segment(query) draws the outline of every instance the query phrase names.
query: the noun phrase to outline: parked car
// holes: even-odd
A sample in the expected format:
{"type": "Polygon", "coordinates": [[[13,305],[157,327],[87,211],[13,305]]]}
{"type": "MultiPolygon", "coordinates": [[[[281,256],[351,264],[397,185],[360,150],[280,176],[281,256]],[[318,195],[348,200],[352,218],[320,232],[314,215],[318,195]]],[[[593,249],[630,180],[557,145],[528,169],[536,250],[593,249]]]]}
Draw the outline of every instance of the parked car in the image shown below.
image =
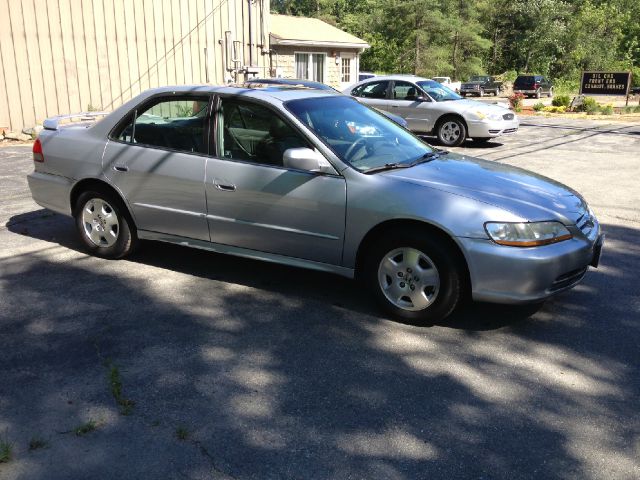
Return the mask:
{"type": "Polygon", "coordinates": [[[354,96],[361,102],[379,109],[390,111],[406,119],[410,130],[423,135],[435,135],[444,146],[460,146],[468,137],[478,142],[485,142],[498,136],[517,132],[519,124],[517,116],[511,111],[501,106],[487,104],[471,100],[467,100],[434,80],[414,76],[392,75],[365,80],[346,89],[343,93],[354,96]]]}
{"type": "Polygon", "coordinates": [[[460,95],[465,96],[470,94],[482,97],[486,94],[493,93],[495,97],[498,95],[502,87],[502,82],[491,76],[481,75],[477,76],[473,76],[466,82],[462,83],[460,90],[460,95]]]}
{"type": "Polygon", "coordinates": [[[90,127],[62,126],[65,116],[48,119],[33,147],[34,171],[27,176],[33,199],[44,207],[75,218],[76,229],[86,250],[103,258],[121,258],[132,252],[142,238],[360,278],[384,308],[393,314],[420,323],[446,318],[469,292],[477,300],[512,303],[543,300],[580,282],[590,265],[597,266],[603,239],[598,222],[580,194],[550,179],[517,168],[440,151],[351,98],[330,92],[309,89],[172,86],[145,91],[90,127]]]}
{"type": "Polygon", "coordinates": [[[548,98],[553,96],[553,85],[547,78],[541,75],[519,75],[514,82],[513,89],[514,93],[521,93],[528,97],[541,98],[543,94],[546,94],[548,98]]]}
{"type": "Polygon", "coordinates": [[[378,76],[374,73],[368,72],[364,72],[360,71],[358,77],[358,81],[360,81],[371,78],[378,76]]]}
{"type": "Polygon", "coordinates": [[[458,82],[453,82],[450,77],[433,77],[433,81],[434,80],[443,85],[444,85],[451,90],[456,91],[454,92],[459,93],[461,88],[461,82],[457,81],[458,82]]]}
{"type": "MultiPolygon", "coordinates": [[[[251,82],[266,84],[275,84],[295,86],[299,85],[308,88],[313,88],[321,90],[337,92],[340,93],[339,91],[330,86],[320,82],[302,79],[269,78],[262,78],[260,79],[252,79],[251,82]]],[[[375,109],[399,125],[405,128],[408,128],[408,122],[403,118],[388,111],[375,109]]]]}

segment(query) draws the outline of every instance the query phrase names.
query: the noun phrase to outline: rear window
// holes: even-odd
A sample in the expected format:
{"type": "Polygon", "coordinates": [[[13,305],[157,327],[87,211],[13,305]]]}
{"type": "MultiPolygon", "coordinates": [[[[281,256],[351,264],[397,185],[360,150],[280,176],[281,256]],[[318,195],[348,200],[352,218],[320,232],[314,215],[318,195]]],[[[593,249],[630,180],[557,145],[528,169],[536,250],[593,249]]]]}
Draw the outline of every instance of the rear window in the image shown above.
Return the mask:
{"type": "Polygon", "coordinates": [[[515,80],[514,85],[529,85],[535,83],[535,77],[533,76],[520,76],[515,80]]]}

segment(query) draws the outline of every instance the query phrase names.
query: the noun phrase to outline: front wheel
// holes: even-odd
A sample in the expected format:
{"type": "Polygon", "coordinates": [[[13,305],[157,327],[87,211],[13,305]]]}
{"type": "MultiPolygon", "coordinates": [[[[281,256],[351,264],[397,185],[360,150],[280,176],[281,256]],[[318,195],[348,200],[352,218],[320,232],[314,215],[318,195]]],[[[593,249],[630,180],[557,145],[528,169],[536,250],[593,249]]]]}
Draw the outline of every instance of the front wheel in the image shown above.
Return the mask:
{"type": "Polygon", "coordinates": [[[541,93],[541,91],[542,93],[541,88],[538,88],[535,94],[535,98],[538,99],[540,99],[542,95],[541,93]]]}
{"type": "Polygon", "coordinates": [[[442,320],[454,310],[462,297],[462,272],[451,249],[437,238],[431,237],[427,231],[415,230],[387,236],[381,239],[369,253],[365,266],[365,278],[376,299],[385,310],[395,316],[410,320],[417,323],[426,324],[442,320]]]}
{"type": "Polygon", "coordinates": [[[485,91],[484,93],[484,89],[481,88],[479,92],[479,97],[484,97],[485,91]]]}
{"type": "Polygon", "coordinates": [[[553,87],[550,87],[548,94],[549,99],[550,98],[553,97],[553,87]]]}
{"type": "Polygon", "coordinates": [[[119,198],[106,190],[96,189],[96,190],[83,192],[78,199],[74,213],[77,228],[81,239],[87,250],[94,255],[105,258],[114,259],[123,257],[133,250],[137,242],[137,238],[133,224],[119,198]]]}
{"type": "Polygon", "coordinates": [[[453,117],[445,117],[439,124],[436,132],[438,139],[443,145],[451,147],[461,145],[464,141],[466,137],[466,126],[459,118],[453,117]]]}

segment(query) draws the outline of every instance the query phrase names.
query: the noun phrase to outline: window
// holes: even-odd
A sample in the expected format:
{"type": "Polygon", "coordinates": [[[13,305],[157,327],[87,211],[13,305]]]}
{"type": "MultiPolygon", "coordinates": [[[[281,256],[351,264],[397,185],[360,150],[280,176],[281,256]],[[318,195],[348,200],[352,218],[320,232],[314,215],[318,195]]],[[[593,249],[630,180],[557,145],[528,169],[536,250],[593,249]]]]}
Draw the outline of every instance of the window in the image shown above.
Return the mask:
{"type": "Polygon", "coordinates": [[[398,100],[409,100],[414,101],[418,96],[418,91],[415,85],[408,82],[400,81],[395,81],[393,89],[393,99],[398,100]]]}
{"type": "Polygon", "coordinates": [[[257,104],[225,98],[222,102],[222,111],[219,115],[218,143],[220,144],[220,152],[223,158],[235,159],[276,166],[283,166],[283,154],[287,149],[292,148],[309,147],[308,143],[290,125],[268,108],[257,104]]]}
{"type": "Polygon", "coordinates": [[[185,152],[207,153],[208,145],[208,137],[207,133],[209,96],[196,97],[192,96],[178,97],[173,96],[169,99],[159,99],[149,106],[144,107],[141,113],[137,110],[134,122],[127,121],[116,137],[120,141],[185,152]]]}
{"type": "Polygon", "coordinates": [[[351,82],[351,58],[348,58],[342,57],[341,62],[341,82],[351,82]]]}
{"type": "Polygon", "coordinates": [[[296,77],[300,79],[306,79],[320,82],[324,82],[324,68],[326,55],[322,53],[295,53],[295,59],[296,77]]]}
{"type": "Polygon", "coordinates": [[[370,98],[385,99],[387,95],[387,90],[389,85],[389,81],[376,81],[367,83],[355,88],[351,93],[354,96],[365,98],[370,98]]]}

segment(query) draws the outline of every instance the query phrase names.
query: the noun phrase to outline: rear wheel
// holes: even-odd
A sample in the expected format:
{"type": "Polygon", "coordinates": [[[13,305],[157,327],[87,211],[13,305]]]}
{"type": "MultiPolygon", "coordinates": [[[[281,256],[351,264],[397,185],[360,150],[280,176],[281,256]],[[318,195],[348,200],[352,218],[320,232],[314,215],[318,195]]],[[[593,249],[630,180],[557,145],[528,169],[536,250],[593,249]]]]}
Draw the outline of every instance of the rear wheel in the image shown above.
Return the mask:
{"type": "Polygon", "coordinates": [[[464,141],[466,137],[466,127],[462,120],[456,117],[449,116],[440,121],[436,130],[438,139],[443,145],[451,147],[461,145],[464,141]]]}
{"type": "Polygon", "coordinates": [[[484,97],[484,95],[485,93],[483,88],[480,88],[479,95],[479,97],[484,97]]]}
{"type": "Polygon", "coordinates": [[[550,87],[548,94],[549,99],[550,98],[553,97],[553,87],[550,87]]]}
{"type": "Polygon", "coordinates": [[[77,200],[74,215],[78,232],[83,243],[89,252],[100,257],[114,259],[123,257],[132,251],[138,242],[133,223],[120,199],[106,189],[96,189],[82,193],[77,200]]]}
{"type": "Polygon", "coordinates": [[[463,276],[455,254],[447,245],[438,238],[430,236],[428,231],[411,229],[400,233],[381,238],[370,251],[365,264],[365,278],[376,299],[385,310],[395,316],[423,324],[442,320],[452,312],[462,297],[463,276]]]}
{"type": "Polygon", "coordinates": [[[542,91],[541,88],[538,88],[535,94],[535,98],[540,99],[542,95],[542,91]]]}

